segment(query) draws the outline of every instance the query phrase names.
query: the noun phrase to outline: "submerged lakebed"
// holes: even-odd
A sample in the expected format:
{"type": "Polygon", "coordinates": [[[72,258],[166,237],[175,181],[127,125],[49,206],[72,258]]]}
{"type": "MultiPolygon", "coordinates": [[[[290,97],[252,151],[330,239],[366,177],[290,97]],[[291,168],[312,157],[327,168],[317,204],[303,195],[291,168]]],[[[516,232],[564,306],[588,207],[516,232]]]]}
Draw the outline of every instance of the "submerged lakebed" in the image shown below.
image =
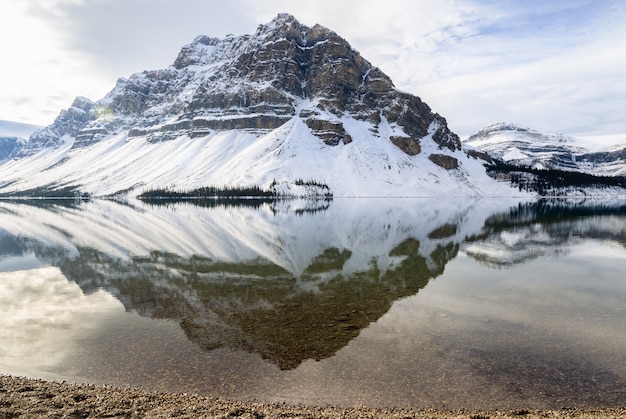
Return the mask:
{"type": "Polygon", "coordinates": [[[454,199],[335,199],[322,205],[300,206],[293,202],[267,203],[253,207],[200,207],[189,203],[164,206],[106,201],[48,203],[0,202],[0,373],[275,402],[454,409],[459,408],[496,409],[624,406],[626,402],[626,278],[626,203],[622,201],[586,202],[549,201],[531,202],[454,199]]]}

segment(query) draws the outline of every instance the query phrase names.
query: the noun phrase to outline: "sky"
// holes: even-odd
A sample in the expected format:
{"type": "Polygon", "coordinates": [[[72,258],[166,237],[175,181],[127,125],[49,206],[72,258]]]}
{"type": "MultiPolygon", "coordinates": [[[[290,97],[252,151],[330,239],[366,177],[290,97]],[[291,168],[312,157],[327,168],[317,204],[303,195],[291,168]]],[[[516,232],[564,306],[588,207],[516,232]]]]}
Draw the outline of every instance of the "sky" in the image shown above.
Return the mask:
{"type": "Polygon", "coordinates": [[[268,23],[280,12],[290,13],[308,27],[318,23],[332,29],[345,39],[369,61],[391,77],[398,89],[417,95],[435,111],[446,118],[451,130],[465,137],[494,122],[514,122],[544,132],[626,139],[626,1],[618,0],[326,0],[303,2],[278,0],[0,0],[0,119],[42,125],[51,124],[61,109],[67,109],[77,95],[99,100],[113,88],[117,79],[140,71],[164,68],[172,64],[180,49],[200,34],[221,38],[229,34],[240,35],[253,33],[259,24],[268,23]]]}

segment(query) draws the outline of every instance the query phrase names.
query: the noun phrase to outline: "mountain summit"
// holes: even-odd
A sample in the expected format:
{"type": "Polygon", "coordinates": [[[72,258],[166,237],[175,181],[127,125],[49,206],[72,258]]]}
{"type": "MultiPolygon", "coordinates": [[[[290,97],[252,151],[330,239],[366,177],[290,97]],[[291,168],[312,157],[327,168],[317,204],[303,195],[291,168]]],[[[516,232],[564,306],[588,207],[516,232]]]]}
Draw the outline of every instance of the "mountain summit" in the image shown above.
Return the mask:
{"type": "MultiPolygon", "coordinates": [[[[276,129],[297,115],[328,145],[348,144],[351,139],[339,120],[346,113],[359,120],[370,121],[375,128],[383,117],[403,128],[407,137],[395,140],[409,153],[418,149],[418,140],[428,134],[429,127],[435,123],[435,141],[453,151],[461,148],[458,137],[449,131],[443,118],[433,113],[419,98],[397,91],[388,77],[367,61],[342,38],[335,33],[319,25],[310,28],[301,24],[292,15],[282,14],[266,25],[260,25],[253,36],[229,37],[223,40],[201,36],[182,49],[171,68],[161,71],[145,72],[120,82],[103,103],[115,112],[135,119],[129,136],[147,136],[152,142],[171,139],[183,134],[196,137],[223,130],[244,129],[259,132],[276,129]]],[[[82,137],[102,133],[92,129],[82,137]]]]}
{"type": "Polygon", "coordinates": [[[187,190],[207,186],[274,188],[278,194],[297,195],[312,193],[297,187],[304,180],[328,186],[336,196],[414,196],[447,193],[454,195],[479,195],[511,192],[510,188],[486,176],[479,153],[465,152],[457,135],[450,131],[444,118],[433,112],[419,97],[397,90],[389,77],[366,60],[340,36],[321,25],[305,26],[289,14],[280,14],[268,24],[259,26],[254,34],[221,39],[200,36],[181,50],[171,67],[137,73],[126,79],[119,79],[113,90],[98,102],[78,97],[69,109],[62,111],[53,124],[35,133],[0,166],[0,193],[73,190],[96,196],[137,195],[149,189],[168,188],[187,190]]]}

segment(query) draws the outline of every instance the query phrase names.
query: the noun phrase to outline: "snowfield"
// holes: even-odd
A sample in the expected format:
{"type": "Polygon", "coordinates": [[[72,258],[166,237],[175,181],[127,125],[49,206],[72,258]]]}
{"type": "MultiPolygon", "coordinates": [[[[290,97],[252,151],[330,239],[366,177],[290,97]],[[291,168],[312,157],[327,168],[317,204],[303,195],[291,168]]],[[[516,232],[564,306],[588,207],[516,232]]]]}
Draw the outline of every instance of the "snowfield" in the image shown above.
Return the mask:
{"type": "Polygon", "coordinates": [[[73,139],[66,136],[61,146],[42,150],[34,155],[0,165],[0,193],[6,193],[33,190],[51,185],[76,188],[94,197],[108,197],[116,195],[136,196],[148,190],[165,188],[187,190],[205,186],[243,187],[257,185],[267,189],[272,182],[291,186],[298,179],[326,184],[335,196],[356,197],[487,196],[520,196],[519,192],[505,184],[497,182],[486,175],[482,160],[467,157],[463,151],[441,150],[429,137],[421,140],[422,152],[411,157],[387,140],[389,135],[400,134],[401,128],[383,122],[379,126],[379,135],[372,134],[370,123],[346,116],[340,120],[354,141],[346,145],[328,146],[313,134],[300,118],[295,117],[274,131],[264,134],[233,130],[212,133],[203,137],[191,138],[183,136],[170,141],[151,143],[143,137],[129,138],[127,132],[112,136],[88,147],[72,148],[73,139]],[[442,169],[427,158],[431,153],[446,154],[459,159],[460,167],[450,170],[442,169]]]}

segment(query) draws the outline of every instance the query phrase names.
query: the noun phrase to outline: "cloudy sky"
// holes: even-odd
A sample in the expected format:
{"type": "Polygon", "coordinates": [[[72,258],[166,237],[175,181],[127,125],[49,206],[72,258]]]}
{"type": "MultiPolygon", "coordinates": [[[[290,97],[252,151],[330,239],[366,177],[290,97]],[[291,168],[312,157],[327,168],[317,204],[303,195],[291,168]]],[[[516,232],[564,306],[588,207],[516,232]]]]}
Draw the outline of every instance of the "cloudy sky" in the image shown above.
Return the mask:
{"type": "Polygon", "coordinates": [[[1,62],[0,67],[0,119],[46,125],[78,95],[98,100],[113,88],[116,79],[143,70],[164,68],[172,63],[181,47],[201,34],[222,38],[228,34],[240,35],[254,32],[258,24],[268,22],[279,12],[290,12],[305,25],[322,24],[340,34],[367,59],[390,76],[399,89],[418,95],[437,112],[446,117],[451,128],[460,135],[468,135],[491,123],[501,121],[516,122],[541,131],[574,135],[615,135],[626,138],[626,0],[320,0],[304,2],[274,0],[2,0],[0,7],[1,62]]]}

